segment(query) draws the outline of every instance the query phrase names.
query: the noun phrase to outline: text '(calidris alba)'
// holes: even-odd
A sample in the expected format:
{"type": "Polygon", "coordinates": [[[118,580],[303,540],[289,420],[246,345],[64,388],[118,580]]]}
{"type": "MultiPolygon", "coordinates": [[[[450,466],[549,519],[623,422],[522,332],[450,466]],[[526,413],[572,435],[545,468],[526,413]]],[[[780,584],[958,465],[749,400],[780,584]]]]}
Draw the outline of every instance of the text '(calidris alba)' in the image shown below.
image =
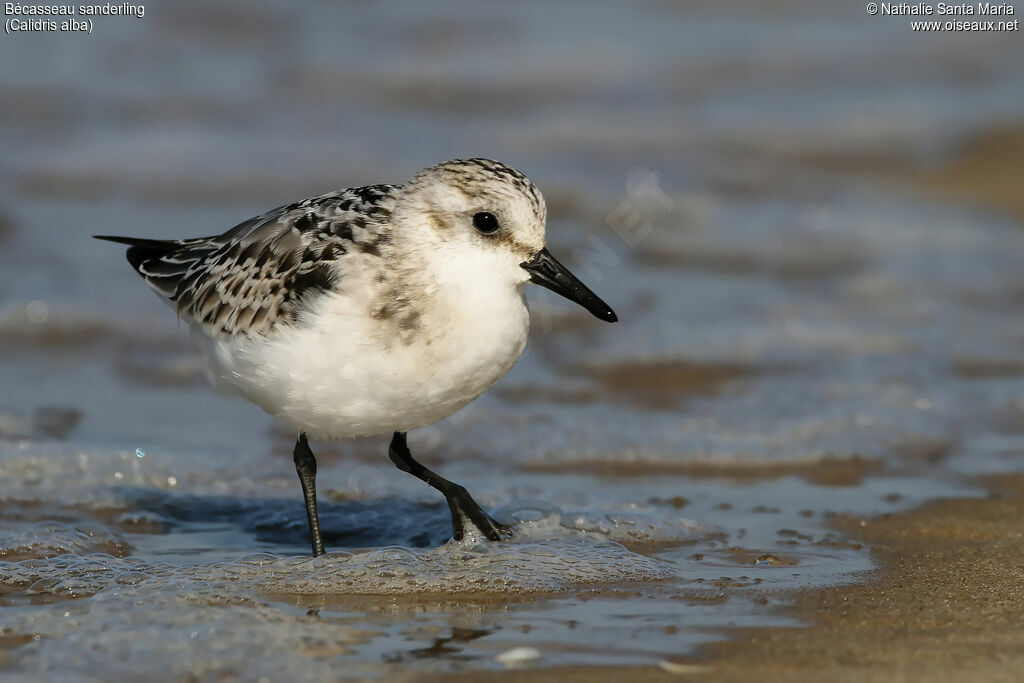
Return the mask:
{"type": "Polygon", "coordinates": [[[545,249],[546,207],[540,191],[522,172],[490,159],[452,160],[421,171],[404,185],[374,185],[336,191],[277,208],[212,237],[168,241],[106,236],[99,238],[129,245],[126,258],[153,290],[171,305],[199,337],[217,387],[237,392],[298,430],[294,460],[303,491],[314,556],[324,553],[315,495],[316,460],[306,439],[393,434],[389,454],[395,465],[443,493],[450,507],[454,538],[461,539],[466,518],[491,540],[500,540],[509,530],[486,514],[463,487],[444,479],[415,460],[407,446],[406,431],[444,419],[469,404],[508,372],[526,347],[529,320],[523,288],[532,281],[573,300],[604,321],[616,322],[616,314],[545,249]]]}

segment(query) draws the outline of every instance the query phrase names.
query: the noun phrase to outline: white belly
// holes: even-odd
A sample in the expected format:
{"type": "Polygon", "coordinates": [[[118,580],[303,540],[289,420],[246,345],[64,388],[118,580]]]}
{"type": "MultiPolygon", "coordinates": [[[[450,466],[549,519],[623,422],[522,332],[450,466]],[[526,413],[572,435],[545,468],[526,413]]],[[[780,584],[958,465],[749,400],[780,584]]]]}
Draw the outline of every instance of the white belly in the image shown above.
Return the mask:
{"type": "Polygon", "coordinates": [[[366,436],[422,427],[450,416],[479,396],[510,370],[525,348],[529,324],[527,308],[521,296],[502,297],[484,310],[470,310],[431,319],[424,315],[423,330],[406,339],[381,340],[379,323],[365,316],[365,307],[357,311],[341,297],[330,296],[317,307],[318,314],[310,323],[282,330],[269,340],[229,339],[207,340],[207,354],[216,386],[240,393],[269,413],[315,438],[366,436]]]}

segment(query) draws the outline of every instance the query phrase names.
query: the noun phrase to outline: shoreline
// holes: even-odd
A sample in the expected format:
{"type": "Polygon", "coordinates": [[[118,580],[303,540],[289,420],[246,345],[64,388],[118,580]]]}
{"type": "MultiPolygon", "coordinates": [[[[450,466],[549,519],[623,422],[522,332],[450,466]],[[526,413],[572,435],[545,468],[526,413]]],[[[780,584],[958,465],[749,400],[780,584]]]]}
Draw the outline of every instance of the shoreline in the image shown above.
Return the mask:
{"type": "Polygon", "coordinates": [[[1024,474],[989,476],[978,480],[990,493],[985,498],[938,499],[907,512],[866,519],[842,518],[835,527],[869,546],[880,568],[868,574],[866,582],[799,593],[786,614],[811,621],[805,629],[740,629],[730,641],[711,644],[703,649],[700,659],[715,670],[715,680],[747,680],[756,675],[761,681],[964,680],[1017,680],[1024,664],[1024,529],[1024,474]]]}
{"type": "MultiPolygon", "coordinates": [[[[693,655],[671,660],[664,670],[655,666],[575,666],[488,672],[501,680],[562,683],[628,680],[635,682],[680,680],[809,682],[814,681],[1016,681],[1024,667],[1024,547],[1024,473],[986,477],[978,481],[990,492],[986,498],[940,498],[909,511],[870,518],[836,517],[832,527],[869,546],[879,566],[858,583],[784,593],[786,601],[778,613],[807,622],[807,626],[740,628],[728,631],[728,639],[703,646],[693,655]]],[[[428,677],[421,680],[460,679],[480,672],[428,677]]]]}

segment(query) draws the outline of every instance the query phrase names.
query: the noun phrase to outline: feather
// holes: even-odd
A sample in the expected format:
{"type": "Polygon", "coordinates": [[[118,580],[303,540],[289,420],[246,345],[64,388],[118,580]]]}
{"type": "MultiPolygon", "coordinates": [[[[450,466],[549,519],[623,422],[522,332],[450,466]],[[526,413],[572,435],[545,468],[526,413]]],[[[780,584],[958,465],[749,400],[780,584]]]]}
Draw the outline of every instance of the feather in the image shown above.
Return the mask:
{"type": "Polygon", "coordinates": [[[176,307],[179,315],[211,336],[220,334],[255,336],[265,334],[282,324],[295,324],[311,296],[330,290],[344,271],[344,255],[351,253],[379,255],[378,246],[389,238],[387,227],[396,185],[375,185],[334,192],[279,207],[241,223],[221,235],[183,240],[162,240],[102,235],[95,238],[128,245],[127,260],[157,293],[176,307]]]}

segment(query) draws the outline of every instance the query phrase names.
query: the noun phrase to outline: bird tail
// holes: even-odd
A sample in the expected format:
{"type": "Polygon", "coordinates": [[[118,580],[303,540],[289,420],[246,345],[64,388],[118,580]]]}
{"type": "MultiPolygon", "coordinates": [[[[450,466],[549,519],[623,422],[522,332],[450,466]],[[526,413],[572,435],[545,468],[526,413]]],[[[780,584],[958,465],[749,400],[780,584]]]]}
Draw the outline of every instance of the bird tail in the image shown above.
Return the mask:
{"type": "Polygon", "coordinates": [[[102,235],[93,235],[95,239],[103,240],[123,244],[129,246],[126,255],[130,264],[138,271],[143,263],[148,260],[165,256],[177,250],[180,246],[174,241],[102,235]]]}

